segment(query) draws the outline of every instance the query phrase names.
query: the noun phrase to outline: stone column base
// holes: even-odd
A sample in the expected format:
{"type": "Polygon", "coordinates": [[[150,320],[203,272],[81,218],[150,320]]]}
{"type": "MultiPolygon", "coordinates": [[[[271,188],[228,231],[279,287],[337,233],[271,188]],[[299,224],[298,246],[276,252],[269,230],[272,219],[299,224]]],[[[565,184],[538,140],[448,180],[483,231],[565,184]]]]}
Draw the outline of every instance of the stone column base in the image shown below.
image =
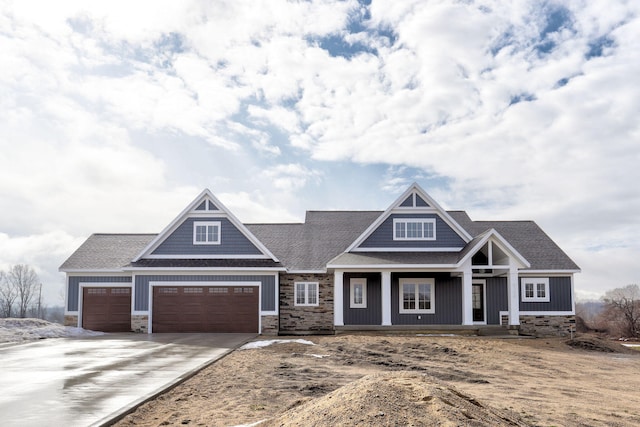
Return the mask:
{"type": "Polygon", "coordinates": [[[131,327],[132,331],[140,333],[148,333],[148,322],[149,318],[148,315],[131,315],[131,327]]]}
{"type": "Polygon", "coordinates": [[[64,326],[68,326],[77,327],[78,325],[78,315],[64,315],[64,326]]]}

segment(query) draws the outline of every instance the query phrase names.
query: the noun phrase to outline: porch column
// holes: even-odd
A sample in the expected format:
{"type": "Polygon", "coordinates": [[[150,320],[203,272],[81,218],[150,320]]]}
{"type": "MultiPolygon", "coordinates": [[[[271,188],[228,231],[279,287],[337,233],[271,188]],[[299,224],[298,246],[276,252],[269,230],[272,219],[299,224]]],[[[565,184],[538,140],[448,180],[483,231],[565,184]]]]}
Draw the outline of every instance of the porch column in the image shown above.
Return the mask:
{"type": "Polygon", "coordinates": [[[472,289],[472,271],[471,262],[467,261],[463,267],[462,294],[462,325],[473,325],[473,312],[472,289]]]}
{"type": "Polygon", "coordinates": [[[333,309],[334,313],[334,326],[344,326],[343,311],[344,298],[343,297],[343,274],[344,272],[340,270],[336,270],[334,273],[334,305],[333,309]]]}
{"type": "Polygon", "coordinates": [[[508,304],[509,318],[508,320],[509,326],[516,326],[520,324],[519,319],[519,288],[518,271],[515,266],[511,265],[509,269],[508,278],[508,304]]]}
{"type": "Polygon", "coordinates": [[[382,298],[382,326],[391,326],[391,308],[392,304],[391,299],[391,271],[383,271],[381,274],[382,298]]]}

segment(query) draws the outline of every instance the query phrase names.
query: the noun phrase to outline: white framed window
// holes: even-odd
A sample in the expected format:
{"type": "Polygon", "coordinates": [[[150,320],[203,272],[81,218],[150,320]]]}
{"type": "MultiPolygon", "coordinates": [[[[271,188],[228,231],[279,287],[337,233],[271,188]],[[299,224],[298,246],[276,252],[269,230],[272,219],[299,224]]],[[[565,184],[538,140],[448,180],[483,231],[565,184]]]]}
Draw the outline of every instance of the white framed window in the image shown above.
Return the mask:
{"type": "Polygon", "coordinates": [[[294,300],[296,306],[318,306],[319,302],[319,289],[318,282],[294,282],[294,300]]]}
{"type": "Polygon", "coordinates": [[[193,245],[217,245],[221,243],[221,223],[218,221],[196,221],[193,225],[193,245]]]}
{"type": "Polygon", "coordinates": [[[367,308],[367,278],[350,278],[350,308],[367,308]]]}
{"type": "Polygon", "coordinates": [[[522,278],[521,287],[522,302],[550,302],[549,287],[549,278],[522,278]]]}
{"type": "Polygon", "coordinates": [[[399,313],[404,314],[424,313],[429,314],[435,313],[435,280],[432,278],[401,278],[399,281],[399,313]]]}
{"type": "Polygon", "coordinates": [[[393,221],[393,236],[394,240],[436,240],[436,222],[434,218],[420,218],[416,219],[406,218],[395,218],[393,221]]]}

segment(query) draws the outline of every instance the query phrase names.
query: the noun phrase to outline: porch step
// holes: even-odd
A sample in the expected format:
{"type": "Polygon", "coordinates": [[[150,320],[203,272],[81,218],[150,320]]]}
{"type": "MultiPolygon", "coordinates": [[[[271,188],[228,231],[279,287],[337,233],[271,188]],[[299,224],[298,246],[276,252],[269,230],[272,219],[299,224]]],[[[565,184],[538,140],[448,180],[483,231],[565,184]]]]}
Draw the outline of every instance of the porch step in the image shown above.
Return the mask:
{"type": "Polygon", "coordinates": [[[483,326],[478,329],[478,336],[499,336],[518,335],[518,330],[510,328],[503,326],[483,326]]]}

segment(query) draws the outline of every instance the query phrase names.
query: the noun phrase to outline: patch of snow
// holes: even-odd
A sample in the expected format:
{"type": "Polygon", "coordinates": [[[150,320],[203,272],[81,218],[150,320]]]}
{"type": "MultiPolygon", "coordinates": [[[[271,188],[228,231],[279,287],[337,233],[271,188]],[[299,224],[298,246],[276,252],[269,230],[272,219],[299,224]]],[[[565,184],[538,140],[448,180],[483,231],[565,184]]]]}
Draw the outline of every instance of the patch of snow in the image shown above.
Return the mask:
{"type": "Polygon", "coordinates": [[[458,335],[454,334],[416,334],[416,336],[421,337],[455,337],[458,335]]]}
{"type": "Polygon", "coordinates": [[[81,337],[103,335],[103,332],[99,332],[87,330],[81,328],[65,326],[39,319],[27,318],[5,318],[0,320],[0,343],[21,342],[49,338],[72,337],[81,337]]]}
{"type": "Polygon", "coordinates": [[[312,342],[307,340],[301,339],[290,340],[280,339],[275,339],[271,340],[263,340],[251,342],[248,343],[239,348],[240,350],[255,349],[266,347],[274,344],[291,343],[297,343],[307,345],[316,345],[312,342]]]}
{"type": "Polygon", "coordinates": [[[308,353],[305,353],[306,356],[309,356],[322,359],[322,358],[329,357],[329,355],[324,355],[308,353]]]}
{"type": "Polygon", "coordinates": [[[640,344],[625,343],[621,344],[626,347],[640,347],[640,344]]]}

